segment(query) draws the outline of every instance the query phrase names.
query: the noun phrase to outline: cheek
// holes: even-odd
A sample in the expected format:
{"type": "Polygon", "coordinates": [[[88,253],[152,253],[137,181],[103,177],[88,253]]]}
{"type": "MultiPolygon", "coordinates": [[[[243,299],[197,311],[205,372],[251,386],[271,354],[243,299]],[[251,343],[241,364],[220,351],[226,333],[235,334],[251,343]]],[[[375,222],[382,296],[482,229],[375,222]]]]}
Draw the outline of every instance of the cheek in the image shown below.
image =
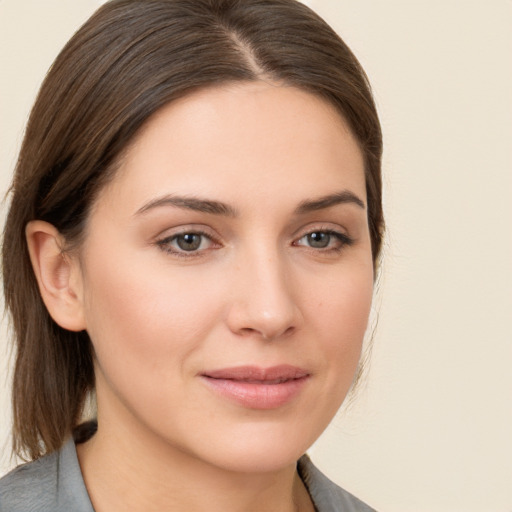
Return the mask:
{"type": "Polygon", "coordinates": [[[314,442],[332,419],[345,399],[353,383],[358,368],[364,336],[366,330],[373,294],[373,271],[371,263],[367,264],[362,260],[362,264],[348,265],[334,272],[326,279],[311,278],[303,280],[304,300],[304,311],[308,313],[304,320],[305,330],[301,347],[308,353],[310,359],[315,362],[316,387],[304,409],[308,410],[308,424],[311,432],[310,443],[314,442]]]}
{"type": "Polygon", "coordinates": [[[340,334],[342,338],[360,338],[359,334],[364,333],[366,327],[372,300],[373,290],[373,272],[371,263],[363,260],[355,265],[348,265],[330,278],[323,281],[321,287],[312,283],[303,287],[310,291],[310,313],[329,331],[340,334]]]}
{"type": "Polygon", "coordinates": [[[367,327],[373,293],[373,273],[371,263],[352,266],[339,274],[336,278],[325,283],[322,290],[310,286],[309,290],[316,290],[310,297],[309,315],[308,323],[313,326],[314,331],[311,335],[317,335],[318,349],[322,349],[328,377],[334,387],[336,381],[343,389],[351,383],[359,362],[364,336],[367,327]]]}
{"type": "Polygon", "coordinates": [[[171,362],[179,366],[179,362],[198,349],[219,315],[218,302],[214,297],[213,286],[205,286],[204,277],[187,272],[176,273],[156,265],[147,265],[143,258],[133,258],[110,264],[105,261],[86,277],[89,287],[86,291],[86,315],[87,329],[92,340],[99,364],[110,373],[138,374],[145,377],[174,373],[167,370],[171,362]]]}

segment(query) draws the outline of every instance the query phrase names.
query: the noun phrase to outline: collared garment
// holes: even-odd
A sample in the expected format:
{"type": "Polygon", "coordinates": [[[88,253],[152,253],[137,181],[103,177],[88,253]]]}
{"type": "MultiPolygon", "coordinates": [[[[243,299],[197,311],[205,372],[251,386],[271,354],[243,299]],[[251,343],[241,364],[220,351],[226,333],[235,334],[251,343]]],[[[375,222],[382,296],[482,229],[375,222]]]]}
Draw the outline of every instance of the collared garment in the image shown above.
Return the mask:
{"type": "MultiPolygon", "coordinates": [[[[80,469],[74,439],[69,439],[60,450],[18,467],[0,479],[0,512],[94,512],[80,469]]],[[[298,472],[309,492],[317,512],[376,512],[355,497],[332,482],[315,467],[306,454],[298,460],[298,472]]]]}

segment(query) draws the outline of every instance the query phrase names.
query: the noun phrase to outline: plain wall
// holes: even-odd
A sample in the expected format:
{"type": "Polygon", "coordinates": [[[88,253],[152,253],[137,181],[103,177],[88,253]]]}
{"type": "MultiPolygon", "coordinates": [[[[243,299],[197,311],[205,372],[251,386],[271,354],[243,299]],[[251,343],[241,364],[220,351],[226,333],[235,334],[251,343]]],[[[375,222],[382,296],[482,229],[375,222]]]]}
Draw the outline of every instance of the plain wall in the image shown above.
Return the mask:
{"type": "MultiPolygon", "coordinates": [[[[512,1],[436,0],[413,2],[405,0],[314,0],[306,2],[329,21],[354,51],[371,77],[385,135],[384,182],[388,230],[380,294],[379,317],[371,365],[365,383],[350,410],[343,411],[311,450],[312,458],[332,479],[383,512],[511,512],[512,506],[512,221],[512,1]]],[[[6,191],[28,113],[43,76],[63,44],[100,3],[90,0],[0,0],[0,190],[6,191]]],[[[8,364],[5,321],[0,340],[0,448],[0,475],[15,464],[8,457],[10,418],[6,369],[8,364]]]]}

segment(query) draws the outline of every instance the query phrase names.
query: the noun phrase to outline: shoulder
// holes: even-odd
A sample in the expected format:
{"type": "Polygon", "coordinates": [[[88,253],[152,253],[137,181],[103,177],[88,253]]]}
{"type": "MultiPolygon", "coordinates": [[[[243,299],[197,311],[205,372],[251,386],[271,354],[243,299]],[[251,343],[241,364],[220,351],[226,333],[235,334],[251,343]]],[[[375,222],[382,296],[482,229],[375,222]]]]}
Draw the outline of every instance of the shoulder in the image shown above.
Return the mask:
{"type": "Polygon", "coordinates": [[[58,463],[58,453],[53,453],[35,461],[19,466],[5,476],[0,481],[0,511],[4,512],[8,512],[48,510],[56,509],[56,498],[58,463]]]}
{"type": "Polygon", "coordinates": [[[18,467],[0,479],[0,512],[61,512],[72,510],[76,512],[93,512],[81,474],[73,440],[69,440],[60,450],[18,467]]]}
{"type": "Polygon", "coordinates": [[[307,455],[304,455],[298,462],[298,470],[300,475],[310,494],[316,509],[320,512],[374,512],[376,511],[351,494],[335,484],[316,468],[307,455]]]}

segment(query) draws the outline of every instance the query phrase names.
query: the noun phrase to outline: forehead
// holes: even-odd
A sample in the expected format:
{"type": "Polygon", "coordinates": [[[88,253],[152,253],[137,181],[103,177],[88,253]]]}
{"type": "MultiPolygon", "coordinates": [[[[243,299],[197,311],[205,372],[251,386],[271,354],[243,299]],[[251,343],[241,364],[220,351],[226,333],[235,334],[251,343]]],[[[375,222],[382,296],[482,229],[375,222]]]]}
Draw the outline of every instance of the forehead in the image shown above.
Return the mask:
{"type": "Polygon", "coordinates": [[[230,202],[239,200],[244,190],[264,200],[273,191],[285,191],[291,200],[300,201],[307,195],[323,195],[349,187],[364,199],[365,189],[363,157],[356,141],[338,111],[325,100],[297,88],[260,82],[252,82],[205,89],[168,104],[151,117],[125,153],[118,172],[110,186],[123,193],[134,191],[148,199],[157,192],[195,194],[208,197],[214,193],[218,199],[230,202]]]}

